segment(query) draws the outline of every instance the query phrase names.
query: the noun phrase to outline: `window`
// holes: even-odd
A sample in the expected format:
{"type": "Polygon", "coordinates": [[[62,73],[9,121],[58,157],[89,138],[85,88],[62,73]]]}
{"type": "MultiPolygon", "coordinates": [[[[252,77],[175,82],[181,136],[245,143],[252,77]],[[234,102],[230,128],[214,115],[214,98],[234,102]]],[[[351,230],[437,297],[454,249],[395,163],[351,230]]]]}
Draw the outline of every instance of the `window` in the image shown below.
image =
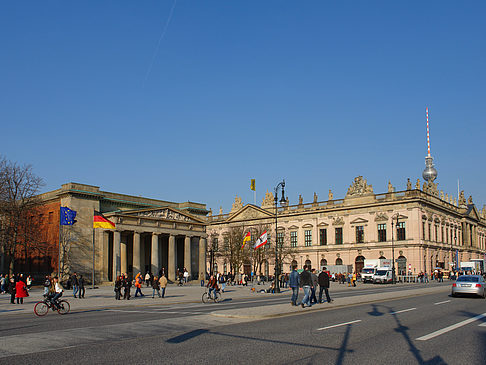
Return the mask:
{"type": "Polygon", "coordinates": [[[397,240],[404,240],[406,239],[405,228],[405,222],[398,222],[397,227],[397,240]]]}
{"type": "Polygon", "coordinates": [[[294,231],[290,232],[290,246],[293,247],[297,247],[297,231],[294,231]]]}
{"type": "Polygon", "coordinates": [[[54,220],[53,218],[54,218],[53,214],[55,213],[51,211],[50,213],[49,211],[48,219],[48,223],[51,224],[52,224],[54,220]]]}
{"type": "Polygon", "coordinates": [[[228,237],[224,237],[224,250],[229,250],[230,246],[229,243],[229,239],[228,237]]]}
{"type": "Polygon", "coordinates": [[[356,226],[356,243],[363,243],[364,241],[364,226],[356,226]]]}
{"type": "Polygon", "coordinates": [[[386,242],[386,224],[378,224],[378,241],[381,242],[386,242]]]}
{"type": "MultiPolygon", "coordinates": [[[[341,258],[337,258],[336,261],[336,265],[343,265],[343,262],[341,258]]],[[[342,228],[341,229],[342,231],[342,228]]]]}
{"type": "Polygon", "coordinates": [[[422,226],[423,240],[427,239],[426,238],[425,233],[426,232],[425,229],[425,222],[422,222],[422,226]]]}
{"type": "Polygon", "coordinates": [[[431,236],[431,225],[429,222],[428,227],[428,237],[427,237],[429,241],[432,241],[431,236]]]}
{"type": "Polygon", "coordinates": [[[312,231],[310,230],[305,230],[304,233],[304,242],[306,247],[312,246],[312,231]]]}
{"type": "Polygon", "coordinates": [[[213,251],[218,251],[218,238],[213,238],[213,243],[212,245],[213,251]]]}
{"type": "Polygon", "coordinates": [[[446,227],[446,243],[449,243],[449,229],[450,228],[446,227]]]}
{"type": "Polygon", "coordinates": [[[337,227],[339,228],[335,228],[335,244],[343,244],[343,231],[342,227],[337,227]]]}
{"type": "Polygon", "coordinates": [[[284,232],[278,232],[277,235],[277,242],[279,247],[282,247],[284,243],[284,232]]]}
{"type": "Polygon", "coordinates": [[[327,245],[327,229],[320,229],[320,245],[327,245]]]}
{"type": "Polygon", "coordinates": [[[438,239],[438,225],[435,225],[435,240],[436,242],[440,241],[438,239]]]}

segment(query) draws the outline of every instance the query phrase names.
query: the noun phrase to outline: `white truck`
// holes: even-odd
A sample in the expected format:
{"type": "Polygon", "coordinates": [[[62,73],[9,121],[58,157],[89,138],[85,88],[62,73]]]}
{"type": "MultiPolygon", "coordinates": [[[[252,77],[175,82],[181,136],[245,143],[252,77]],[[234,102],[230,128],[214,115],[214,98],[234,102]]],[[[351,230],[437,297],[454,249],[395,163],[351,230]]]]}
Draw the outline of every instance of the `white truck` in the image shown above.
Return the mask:
{"type": "Polygon", "coordinates": [[[391,283],[393,280],[392,269],[389,267],[380,267],[376,269],[376,273],[373,276],[373,282],[376,283],[381,283],[385,284],[386,283],[391,283]]]}
{"type": "Polygon", "coordinates": [[[374,282],[373,277],[377,270],[377,268],[386,268],[386,267],[390,268],[391,266],[391,260],[385,259],[365,259],[364,262],[364,266],[361,272],[361,279],[363,283],[370,282],[374,282]]]}

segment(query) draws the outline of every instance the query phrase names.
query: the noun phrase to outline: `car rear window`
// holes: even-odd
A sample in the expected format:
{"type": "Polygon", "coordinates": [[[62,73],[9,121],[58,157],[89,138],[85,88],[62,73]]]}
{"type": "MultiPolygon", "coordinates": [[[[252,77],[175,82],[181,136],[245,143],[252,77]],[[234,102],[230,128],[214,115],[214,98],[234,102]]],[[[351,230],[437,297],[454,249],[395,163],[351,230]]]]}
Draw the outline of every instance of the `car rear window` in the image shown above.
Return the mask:
{"type": "Polygon", "coordinates": [[[458,282],[478,282],[479,280],[479,278],[477,277],[466,276],[462,276],[457,279],[458,282]]]}

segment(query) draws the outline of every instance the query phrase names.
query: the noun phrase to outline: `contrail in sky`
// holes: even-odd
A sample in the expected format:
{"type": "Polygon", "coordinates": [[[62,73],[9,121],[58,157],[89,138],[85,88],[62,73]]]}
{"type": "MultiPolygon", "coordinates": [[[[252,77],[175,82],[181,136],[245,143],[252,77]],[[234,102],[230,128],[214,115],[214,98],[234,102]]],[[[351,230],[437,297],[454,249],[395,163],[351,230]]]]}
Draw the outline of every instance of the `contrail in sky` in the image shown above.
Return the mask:
{"type": "Polygon", "coordinates": [[[149,76],[160,47],[161,42],[165,35],[173,15],[174,10],[177,2],[177,0],[174,0],[173,4],[171,8],[165,25],[162,31],[160,36],[156,47],[150,64],[146,73],[145,78],[143,84],[143,88],[149,76]]]}

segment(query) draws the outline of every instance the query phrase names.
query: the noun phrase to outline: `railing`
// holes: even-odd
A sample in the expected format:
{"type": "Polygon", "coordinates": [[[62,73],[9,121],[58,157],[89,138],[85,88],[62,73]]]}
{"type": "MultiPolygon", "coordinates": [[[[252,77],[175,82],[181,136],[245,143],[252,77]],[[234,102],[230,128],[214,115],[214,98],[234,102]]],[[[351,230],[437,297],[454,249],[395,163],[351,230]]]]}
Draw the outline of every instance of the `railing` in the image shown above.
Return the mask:
{"type": "Polygon", "coordinates": [[[418,283],[418,276],[416,275],[397,275],[398,281],[399,282],[405,282],[409,283],[413,282],[414,283],[418,283]]]}

